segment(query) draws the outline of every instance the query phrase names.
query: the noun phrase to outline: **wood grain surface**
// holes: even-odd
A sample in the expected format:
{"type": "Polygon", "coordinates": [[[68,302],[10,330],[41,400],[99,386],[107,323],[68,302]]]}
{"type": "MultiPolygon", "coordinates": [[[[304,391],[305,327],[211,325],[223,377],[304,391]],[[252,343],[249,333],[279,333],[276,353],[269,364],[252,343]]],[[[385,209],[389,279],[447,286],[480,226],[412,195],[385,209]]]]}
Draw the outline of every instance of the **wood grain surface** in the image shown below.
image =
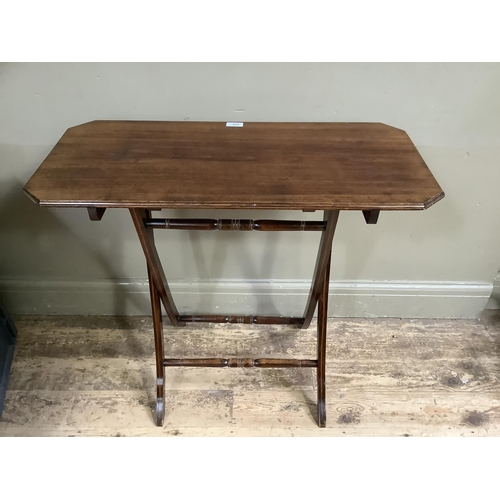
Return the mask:
{"type": "MultiPolygon", "coordinates": [[[[0,436],[500,436],[500,313],[491,311],[480,320],[328,319],[326,386],[327,428],[319,429],[316,422],[316,368],[261,369],[168,367],[165,378],[165,425],[161,429],[153,424],[156,397],[153,329],[151,317],[15,317],[19,336],[3,415],[0,419],[0,436]]],[[[314,322],[307,331],[284,326],[221,325],[188,325],[182,331],[165,324],[165,352],[167,356],[184,357],[231,355],[237,357],[265,356],[314,358],[316,353],[316,332],[314,322]]]]}
{"type": "Polygon", "coordinates": [[[227,127],[225,122],[183,122],[95,121],[68,129],[26,185],[23,191],[42,206],[181,208],[272,209],[307,210],[366,210],[375,209],[398,210],[425,209],[442,198],[444,193],[406,133],[399,129],[379,123],[244,123],[244,127],[227,127]]]}

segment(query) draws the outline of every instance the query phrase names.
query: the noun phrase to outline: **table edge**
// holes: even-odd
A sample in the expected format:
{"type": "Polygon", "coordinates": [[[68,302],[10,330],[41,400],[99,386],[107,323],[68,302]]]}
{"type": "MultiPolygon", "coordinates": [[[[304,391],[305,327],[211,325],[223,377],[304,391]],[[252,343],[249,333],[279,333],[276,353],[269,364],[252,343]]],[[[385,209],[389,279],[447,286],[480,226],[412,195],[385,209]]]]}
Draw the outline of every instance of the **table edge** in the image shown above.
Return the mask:
{"type": "Polygon", "coordinates": [[[73,208],[86,208],[91,207],[114,208],[138,208],[142,207],[146,208],[167,209],[219,209],[242,210],[356,210],[425,210],[433,205],[445,197],[443,190],[425,202],[404,204],[392,203],[375,205],[370,203],[362,204],[341,204],[335,205],[319,203],[303,203],[293,206],[288,203],[251,203],[217,202],[205,203],[167,202],[149,201],[145,200],[139,203],[135,202],[101,202],[80,200],[82,201],[40,200],[26,189],[24,185],[23,190],[25,195],[38,205],[44,207],[73,208]]]}

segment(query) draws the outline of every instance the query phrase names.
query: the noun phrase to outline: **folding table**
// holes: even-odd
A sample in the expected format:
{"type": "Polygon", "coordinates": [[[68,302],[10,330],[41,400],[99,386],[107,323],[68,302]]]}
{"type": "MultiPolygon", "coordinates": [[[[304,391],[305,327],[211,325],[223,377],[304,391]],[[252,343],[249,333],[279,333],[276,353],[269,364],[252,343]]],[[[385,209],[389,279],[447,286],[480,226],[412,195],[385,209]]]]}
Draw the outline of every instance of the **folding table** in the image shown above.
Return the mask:
{"type": "Polygon", "coordinates": [[[406,133],[402,130],[379,123],[268,123],[124,121],[94,121],[68,129],[25,186],[24,191],[38,205],[50,207],[85,207],[92,220],[100,221],[107,208],[123,208],[129,210],[146,259],[152,309],[156,358],[156,424],[162,426],[165,412],[164,395],[165,368],[173,366],[206,367],[315,368],[317,373],[317,398],[318,426],[326,425],[325,378],[327,313],[332,242],[340,210],[361,210],[368,225],[376,223],[381,210],[421,210],[429,207],[444,197],[444,193],[406,133]],[[247,315],[178,314],[155,246],[154,229],[268,231],[321,231],[321,238],[308,301],[303,314],[295,317],[247,315]],[[162,304],[172,325],[180,327],[190,322],[265,324],[285,324],[307,329],[318,304],[316,359],[226,358],[168,358],[163,355],[162,304]],[[231,209],[324,211],[322,220],[179,219],[153,218],[151,211],[162,209],[231,209]]]}

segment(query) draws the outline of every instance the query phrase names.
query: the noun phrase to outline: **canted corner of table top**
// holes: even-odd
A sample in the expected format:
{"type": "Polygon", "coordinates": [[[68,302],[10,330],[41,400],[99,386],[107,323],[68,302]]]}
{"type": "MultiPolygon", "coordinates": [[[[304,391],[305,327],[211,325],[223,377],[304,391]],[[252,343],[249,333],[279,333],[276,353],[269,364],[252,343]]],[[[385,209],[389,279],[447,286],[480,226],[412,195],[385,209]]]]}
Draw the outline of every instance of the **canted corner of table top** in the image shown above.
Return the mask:
{"type": "Polygon", "coordinates": [[[405,131],[382,123],[339,123],[311,122],[281,123],[245,122],[242,127],[227,127],[225,122],[104,121],[87,122],[68,129],[25,186],[24,191],[35,202],[42,206],[124,208],[141,207],[183,209],[203,208],[293,210],[424,210],[443,198],[444,193],[405,131]]]}

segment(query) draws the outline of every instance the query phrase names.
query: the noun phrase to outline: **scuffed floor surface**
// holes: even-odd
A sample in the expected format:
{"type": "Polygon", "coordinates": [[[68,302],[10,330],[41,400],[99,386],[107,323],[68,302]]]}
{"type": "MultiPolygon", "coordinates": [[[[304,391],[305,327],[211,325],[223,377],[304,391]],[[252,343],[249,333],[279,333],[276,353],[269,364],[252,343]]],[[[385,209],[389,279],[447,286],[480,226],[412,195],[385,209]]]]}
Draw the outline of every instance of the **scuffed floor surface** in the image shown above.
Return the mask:
{"type": "MultiPolygon", "coordinates": [[[[327,356],[327,429],[319,429],[316,424],[316,382],[314,369],[166,368],[166,414],[164,428],[157,428],[153,422],[155,370],[151,319],[146,317],[14,317],[19,334],[4,411],[0,421],[0,436],[469,436],[500,436],[500,313],[489,311],[479,320],[333,319],[329,321],[327,356]]],[[[165,355],[172,357],[315,357],[316,333],[314,324],[306,331],[279,326],[217,325],[196,325],[178,329],[165,325],[165,355]]]]}

